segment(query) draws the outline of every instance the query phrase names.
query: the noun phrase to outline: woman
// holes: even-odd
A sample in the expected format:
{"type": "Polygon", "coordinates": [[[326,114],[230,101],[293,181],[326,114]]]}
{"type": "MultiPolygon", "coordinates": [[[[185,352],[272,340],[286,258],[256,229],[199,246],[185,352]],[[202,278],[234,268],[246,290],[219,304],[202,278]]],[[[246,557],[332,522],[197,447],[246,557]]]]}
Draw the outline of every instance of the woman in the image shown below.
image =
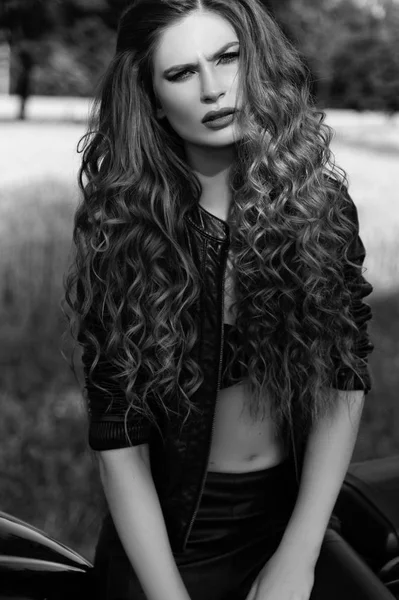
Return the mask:
{"type": "Polygon", "coordinates": [[[108,507],[96,549],[97,599],[202,600],[303,600],[334,597],[384,598],[385,589],[369,571],[360,585],[355,566],[344,572],[341,561],[346,549],[332,526],[331,514],[352,454],[365,395],[372,387],[366,359],[373,348],[366,329],[372,310],[363,300],[373,289],[361,274],[365,251],[361,241],[356,207],[348,194],[344,172],[333,166],[329,146],[332,132],[310,100],[308,75],[296,52],[258,0],[145,0],[129,5],[120,18],[116,52],[97,93],[79,178],[84,198],[76,211],[74,233],[77,253],[66,291],[82,343],[89,417],[89,444],[97,458],[108,507]],[[213,112],[224,109],[231,115],[209,122],[213,112]],[[69,292],[76,282],[78,298],[72,303],[69,292]]]}

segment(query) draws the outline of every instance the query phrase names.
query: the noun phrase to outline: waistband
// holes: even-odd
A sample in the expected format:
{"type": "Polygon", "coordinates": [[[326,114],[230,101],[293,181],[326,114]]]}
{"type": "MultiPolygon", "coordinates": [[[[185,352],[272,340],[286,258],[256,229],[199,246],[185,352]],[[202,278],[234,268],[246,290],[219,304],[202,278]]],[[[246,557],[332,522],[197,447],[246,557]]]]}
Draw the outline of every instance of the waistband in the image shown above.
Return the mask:
{"type": "Polygon", "coordinates": [[[291,458],[286,458],[280,463],[258,470],[238,472],[214,471],[207,471],[206,478],[206,482],[219,482],[223,483],[232,482],[241,482],[249,485],[253,482],[262,481],[288,476],[292,476],[294,473],[294,464],[291,458]]]}

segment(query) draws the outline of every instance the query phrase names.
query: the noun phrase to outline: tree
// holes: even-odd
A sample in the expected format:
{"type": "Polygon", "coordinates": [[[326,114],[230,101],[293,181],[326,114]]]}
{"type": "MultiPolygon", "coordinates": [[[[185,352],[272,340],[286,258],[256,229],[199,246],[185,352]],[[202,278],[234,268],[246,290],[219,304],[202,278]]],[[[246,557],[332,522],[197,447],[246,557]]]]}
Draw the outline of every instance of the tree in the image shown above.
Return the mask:
{"type": "Polygon", "coordinates": [[[26,102],[32,91],[32,78],[35,66],[40,62],[41,52],[40,39],[55,27],[57,21],[55,8],[57,4],[44,0],[3,0],[3,10],[0,16],[0,28],[4,30],[12,53],[12,67],[15,71],[15,77],[10,79],[15,82],[15,92],[20,98],[20,104],[19,119],[25,119],[25,108],[26,102]]]}

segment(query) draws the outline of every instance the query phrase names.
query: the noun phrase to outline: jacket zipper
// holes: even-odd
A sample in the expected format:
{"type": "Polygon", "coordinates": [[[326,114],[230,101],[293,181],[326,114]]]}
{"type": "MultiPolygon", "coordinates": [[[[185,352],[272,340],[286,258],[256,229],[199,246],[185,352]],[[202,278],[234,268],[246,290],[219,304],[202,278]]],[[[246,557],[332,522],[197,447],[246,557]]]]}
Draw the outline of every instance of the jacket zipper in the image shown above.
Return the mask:
{"type": "MultiPolygon", "coordinates": [[[[226,265],[227,261],[226,259],[228,252],[228,247],[227,250],[224,254],[224,259],[222,281],[222,300],[221,323],[221,342],[219,363],[217,384],[216,397],[220,389],[222,364],[223,358],[224,336],[224,299],[225,279],[226,265]]],[[[185,537],[183,543],[183,552],[184,550],[199,507],[200,500],[202,496],[206,477],[207,469],[206,468],[202,478],[201,488],[193,514],[185,537]]],[[[206,466],[208,466],[211,444],[214,430],[215,412],[215,408],[214,410],[212,420],[210,443],[209,442],[207,454],[206,466]]]]}

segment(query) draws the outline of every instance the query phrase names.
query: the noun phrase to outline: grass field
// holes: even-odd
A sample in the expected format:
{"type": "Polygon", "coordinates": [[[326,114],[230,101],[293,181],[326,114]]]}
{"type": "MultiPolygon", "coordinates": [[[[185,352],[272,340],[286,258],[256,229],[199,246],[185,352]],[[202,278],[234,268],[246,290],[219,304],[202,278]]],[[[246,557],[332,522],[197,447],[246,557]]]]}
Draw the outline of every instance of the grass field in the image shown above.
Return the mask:
{"type": "MultiPolygon", "coordinates": [[[[75,151],[78,140],[85,130],[81,124],[24,123],[1,122],[0,127],[0,159],[2,167],[0,176],[1,280],[1,361],[4,366],[0,396],[1,407],[0,434],[2,441],[0,460],[2,483],[0,490],[0,509],[26,520],[77,550],[91,560],[105,502],[92,456],[87,446],[84,408],[78,385],[61,354],[61,335],[66,327],[58,304],[62,294],[62,276],[66,268],[71,245],[72,219],[78,196],[76,173],[80,158],[75,151]]],[[[396,179],[399,151],[398,128],[390,123],[368,126],[357,123],[338,128],[333,144],[336,162],[348,172],[351,194],[358,207],[362,238],[367,250],[365,277],[375,286],[369,301],[375,315],[369,331],[376,348],[370,360],[374,386],[367,398],[353,460],[387,456],[399,453],[399,405],[398,401],[399,374],[399,204],[396,179]]],[[[79,353],[74,361],[79,364],[79,353]]]]}

